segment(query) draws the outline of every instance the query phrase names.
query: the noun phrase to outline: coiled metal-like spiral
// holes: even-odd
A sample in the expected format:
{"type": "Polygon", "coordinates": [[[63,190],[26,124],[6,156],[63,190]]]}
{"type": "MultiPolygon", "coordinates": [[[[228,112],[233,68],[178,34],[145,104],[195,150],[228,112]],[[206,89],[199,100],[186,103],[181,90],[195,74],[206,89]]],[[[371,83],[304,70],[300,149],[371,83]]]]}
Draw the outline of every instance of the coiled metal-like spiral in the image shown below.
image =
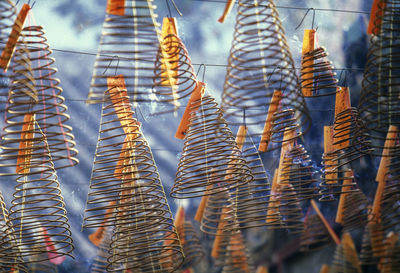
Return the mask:
{"type": "Polygon", "coordinates": [[[360,256],[360,261],[362,265],[376,265],[385,255],[385,250],[386,246],[385,241],[385,233],[381,222],[379,219],[371,218],[368,223],[365,227],[363,235],[360,256]]]}
{"type": "Polygon", "coordinates": [[[331,95],[336,95],[336,88],[338,81],[335,77],[336,75],[333,70],[332,62],[327,60],[328,55],[324,47],[319,47],[309,52],[304,54],[302,57],[300,74],[301,82],[301,86],[311,93],[311,97],[317,97],[331,95]]]}
{"type": "Polygon", "coordinates": [[[110,256],[109,251],[111,245],[112,227],[108,226],[109,227],[105,227],[104,234],[102,239],[98,247],[96,256],[93,258],[93,262],[91,266],[91,273],[102,273],[106,272],[108,263],[108,260],[110,256]]]}
{"type": "Polygon", "coordinates": [[[397,0],[380,0],[378,3],[378,8],[376,12],[376,18],[372,32],[377,34],[370,37],[370,46],[368,52],[366,66],[362,83],[362,88],[358,108],[361,116],[364,120],[366,125],[366,129],[371,137],[375,155],[381,156],[388,129],[390,125],[400,126],[400,103],[399,99],[400,91],[400,70],[398,65],[400,62],[400,40],[395,38],[400,30],[398,19],[400,15],[400,2],[397,0]]]}
{"type": "Polygon", "coordinates": [[[368,216],[370,211],[369,206],[369,202],[367,198],[363,192],[359,188],[355,188],[352,192],[345,194],[344,199],[343,212],[343,216],[342,223],[344,231],[351,231],[351,230],[363,227],[367,224],[368,220],[368,216]]]}
{"type": "MultiPolygon", "coordinates": [[[[64,103],[64,99],[61,95],[62,90],[59,85],[60,81],[54,77],[57,69],[53,67],[55,60],[51,56],[51,51],[46,41],[42,27],[38,26],[31,26],[23,29],[23,40],[18,43],[12,67],[14,72],[12,79],[13,83],[11,86],[7,109],[6,125],[4,131],[2,146],[2,152],[0,155],[0,162],[3,167],[10,167],[14,169],[17,167],[17,159],[19,151],[19,143],[23,130],[24,118],[26,114],[34,114],[37,123],[46,136],[47,142],[55,169],[72,166],[78,164],[77,154],[72,127],[66,124],[70,117],[66,112],[67,108],[64,103]]],[[[11,175],[15,174],[15,170],[4,169],[1,175],[11,175]]],[[[39,156],[42,151],[36,150],[39,156]]]]}
{"type": "Polygon", "coordinates": [[[182,265],[182,270],[193,266],[199,262],[205,255],[205,251],[201,244],[200,239],[193,225],[190,221],[185,221],[183,224],[177,227],[178,234],[183,248],[183,252],[185,256],[184,262],[182,265]]]}
{"type": "Polygon", "coordinates": [[[300,246],[300,250],[304,252],[308,251],[317,250],[330,242],[331,242],[331,238],[328,232],[320,218],[317,214],[306,215],[304,222],[304,230],[301,236],[300,246]]]}
{"type": "Polygon", "coordinates": [[[333,138],[332,143],[334,151],[328,153],[324,153],[322,157],[322,171],[323,175],[321,184],[320,185],[321,201],[328,201],[335,200],[335,196],[343,192],[343,181],[350,178],[346,174],[350,169],[351,163],[359,159],[365,155],[372,153],[371,144],[369,138],[364,129],[364,123],[360,118],[356,108],[352,107],[341,112],[336,115],[333,127],[333,138]]]}
{"type": "Polygon", "coordinates": [[[104,92],[107,88],[107,78],[116,74],[124,74],[129,97],[134,102],[151,101],[154,73],[154,60],[157,55],[159,46],[158,33],[159,23],[156,22],[157,16],[154,11],[156,7],[152,4],[153,0],[125,0],[124,2],[120,1],[114,1],[117,5],[121,2],[124,3],[122,7],[108,8],[102,30],[98,52],[94,66],[91,84],[87,102],[90,103],[98,103],[104,100],[104,92]]]}
{"type": "MultiPolygon", "coordinates": [[[[263,130],[262,126],[265,122],[268,110],[274,90],[282,90],[282,97],[280,101],[280,109],[277,109],[276,115],[287,109],[293,109],[295,114],[293,117],[299,127],[310,124],[310,120],[304,99],[301,93],[299,81],[297,77],[293,60],[285,37],[285,33],[273,0],[239,0],[234,35],[229,57],[221,106],[225,117],[230,125],[240,125],[245,120],[248,127],[250,136],[260,136],[263,130]]],[[[283,141],[272,134],[272,139],[277,142],[283,141]]],[[[299,128],[298,135],[303,134],[299,128]]],[[[285,128],[281,128],[281,134],[285,128]]]]}
{"type": "Polygon", "coordinates": [[[297,197],[296,190],[290,185],[280,185],[279,187],[278,194],[276,198],[279,203],[278,207],[279,211],[280,220],[284,228],[286,228],[289,232],[294,233],[298,233],[303,231],[304,227],[303,217],[304,217],[301,206],[300,201],[297,197]]]}
{"type": "Polygon", "coordinates": [[[86,215],[84,219],[84,227],[114,226],[107,269],[108,271],[115,272],[120,268],[137,272],[170,272],[179,267],[183,260],[182,249],[173,222],[171,213],[150,148],[139,127],[139,123],[133,118],[134,114],[125,91],[115,86],[106,91],[107,102],[103,106],[102,110],[99,137],[96,150],[87,202],[86,215]]]}
{"type": "Polygon", "coordinates": [[[2,193],[0,191],[0,230],[2,234],[2,237],[0,241],[0,272],[10,272],[13,268],[20,271],[25,273],[28,272],[26,268],[22,257],[17,245],[16,239],[12,233],[12,223],[8,219],[9,215],[4,201],[2,193]],[[11,255],[15,253],[15,256],[11,255]]]}
{"type": "Polygon", "coordinates": [[[186,135],[183,150],[179,162],[174,185],[171,190],[171,196],[175,198],[181,198],[196,197],[213,194],[219,192],[232,189],[248,183],[252,180],[250,171],[244,159],[241,157],[233,136],[225,121],[221,116],[221,112],[213,97],[206,95],[201,99],[193,102],[191,106],[191,111],[189,128],[186,135]],[[205,191],[207,186],[212,186],[209,190],[205,191]]]}
{"type": "Polygon", "coordinates": [[[33,263],[45,261],[64,256],[72,256],[73,245],[70,228],[60,187],[51,157],[45,136],[38,126],[36,125],[35,133],[36,137],[33,143],[33,152],[29,164],[24,164],[23,171],[17,178],[17,182],[10,210],[9,220],[13,222],[13,229],[8,231],[16,238],[17,245],[21,253],[22,257],[30,259],[25,262],[33,263]],[[41,152],[40,157],[38,153],[39,149],[41,152]]]}
{"type": "MultiPolygon", "coordinates": [[[[385,273],[395,273],[400,271],[400,240],[397,239],[393,246],[390,246],[387,250],[386,248],[385,258],[380,264],[380,272],[385,273]]],[[[398,234],[394,235],[397,236],[397,235],[398,234]]]]}
{"type": "Polygon", "coordinates": [[[170,112],[176,109],[180,104],[180,101],[190,95],[196,86],[197,81],[192,62],[185,46],[179,37],[174,34],[170,34],[162,38],[162,42],[156,58],[154,74],[154,93],[156,96],[156,100],[162,104],[157,109],[157,114],[161,113],[170,112]],[[174,105],[173,109],[170,108],[174,105]]]}
{"type": "MultiPolygon", "coordinates": [[[[350,245],[346,243],[343,243],[343,236],[342,239],[342,243],[338,244],[336,248],[333,259],[332,264],[330,268],[329,273],[338,273],[342,272],[355,273],[362,273],[357,254],[356,249],[354,248],[350,245]]],[[[348,236],[352,236],[350,235],[348,234],[348,236]]]]}

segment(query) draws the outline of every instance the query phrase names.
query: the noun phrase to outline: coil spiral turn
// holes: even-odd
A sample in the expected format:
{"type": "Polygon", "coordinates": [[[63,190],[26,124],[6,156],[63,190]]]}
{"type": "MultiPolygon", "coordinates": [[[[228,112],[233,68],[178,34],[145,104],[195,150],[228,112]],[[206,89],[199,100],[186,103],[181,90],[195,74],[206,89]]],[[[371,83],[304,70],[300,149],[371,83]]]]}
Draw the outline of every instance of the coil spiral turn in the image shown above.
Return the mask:
{"type": "Polygon", "coordinates": [[[324,47],[320,47],[306,53],[302,57],[300,75],[301,80],[300,82],[303,89],[307,89],[307,91],[311,93],[311,97],[318,97],[332,95],[336,95],[336,89],[338,81],[335,77],[337,75],[333,71],[334,67],[332,66],[332,62],[327,60],[328,55],[324,47]]]}
{"type": "Polygon", "coordinates": [[[376,34],[370,36],[370,46],[368,50],[367,61],[362,84],[362,88],[358,107],[361,117],[365,120],[366,128],[372,140],[372,145],[375,151],[374,155],[381,156],[386,134],[390,125],[400,126],[400,104],[398,98],[400,94],[400,81],[399,83],[400,71],[398,64],[400,61],[400,41],[394,38],[400,30],[397,19],[400,15],[400,2],[396,0],[382,0],[378,2],[378,8],[376,12],[376,18],[372,32],[376,34]]]}
{"type": "MultiPolygon", "coordinates": [[[[18,167],[17,159],[19,152],[20,135],[24,133],[24,119],[26,115],[35,115],[35,120],[46,136],[49,149],[55,169],[73,166],[78,163],[77,154],[72,128],[66,124],[70,117],[66,112],[67,108],[64,104],[64,99],[61,95],[62,90],[59,86],[60,81],[53,77],[58,70],[52,66],[55,61],[54,58],[50,57],[51,51],[46,41],[42,27],[38,26],[31,26],[23,29],[22,34],[23,40],[18,43],[12,67],[14,72],[11,78],[13,82],[8,99],[6,125],[3,129],[4,131],[2,146],[2,152],[0,156],[1,166],[5,168],[1,174],[4,175],[13,175],[16,173],[7,169],[18,167]]],[[[42,151],[36,150],[37,155],[33,156],[39,156],[42,151]]]]}
{"type": "Polygon", "coordinates": [[[189,221],[185,221],[183,224],[177,227],[178,234],[182,244],[183,250],[185,257],[184,262],[182,265],[182,269],[185,269],[195,265],[202,260],[205,255],[205,251],[201,244],[200,239],[196,231],[193,226],[193,224],[189,221]]]}
{"type": "MultiPolygon", "coordinates": [[[[336,115],[333,127],[333,138],[332,142],[333,148],[333,152],[324,153],[322,157],[322,180],[320,187],[321,201],[328,201],[335,200],[336,195],[344,192],[343,187],[343,181],[347,179],[352,179],[352,177],[348,177],[345,173],[351,170],[351,163],[359,159],[364,156],[372,153],[371,142],[364,129],[364,123],[360,118],[356,108],[352,107],[341,112],[336,115]]],[[[357,185],[353,183],[352,185],[357,185]]]]}
{"type": "Polygon", "coordinates": [[[158,110],[156,114],[172,112],[180,105],[179,101],[190,95],[196,86],[197,81],[192,62],[185,46],[179,37],[173,33],[163,37],[161,45],[156,58],[154,73],[154,92],[157,101],[163,104],[159,107],[163,110],[158,110]],[[171,104],[175,109],[170,109],[171,104]]]}
{"type": "Polygon", "coordinates": [[[301,205],[296,193],[295,189],[290,185],[280,185],[278,192],[277,200],[279,203],[279,207],[278,205],[280,219],[282,226],[292,233],[298,233],[303,232],[304,229],[303,214],[301,205]]]}
{"type": "Polygon", "coordinates": [[[206,95],[200,100],[195,101],[191,106],[190,122],[189,128],[185,137],[184,147],[179,161],[175,181],[170,194],[173,198],[188,198],[214,194],[221,191],[230,190],[250,182],[252,178],[250,171],[244,159],[241,158],[233,136],[225,121],[221,116],[221,113],[216,102],[212,97],[206,95]],[[205,191],[207,186],[212,186],[209,190],[205,191]]]}
{"type": "Polygon", "coordinates": [[[166,198],[150,148],[139,128],[139,123],[133,117],[134,113],[131,109],[126,91],[115,86],[106,91],[107,102],[103,105],[101,119],[99,136],[93,166],[90,187],[84,221],[84,227],[101,227],[114,226],[107,268],[109,272],[114,272],[121,268],[138,272],[171,272],[180,266],[183,260],[182,251],[166,198]]]}
{"type": "Polygon", "coordinates": [[[306,252],[320,249],[322,247],[330,242],[331,242],[331,238],[328,232],[320,218],[317,214],[311,214],[306,216],[304,223],[304,230],[301,236],[300,247],[300,251],[306,252]]]}
{"type": "Polygon", "coordinates": [[[125,75],[127,89],[130,90],[128,94],[131,100],[135,102],[151,101],[154,73],[154,59],[157,54],[159,46],[158,33],[159,23],[156,22],[157,16],[155,13],[156,6],[152,5],[153,0],[125,0],[121,7],[108,7],[104,23],[102,29],[102,33],[94,67],[87,103],[100,103],[105,100],[103,91],[107,89],[107,77],[114,76],[117,72],[125,75]]]}
{"type": "Polygon", "coordinates": [[[384,239],[385,237],[385,233],[380,219],[376,219],[376,217],[372,218],[370,217],[369,221],[364,230],[361,248],[360,261],[362,265],[377,265],[381,258],[385,257],[385,252],[386,244],[384,239]]]}
{"type": "Polygon", "coordinates": [[[367,198],[364,194],[359,188],[355,188],[352,192],[345,194],[344,198],[343,213],[343,223],[342,223],[344,231],[349,231],[366,226],[368,220],[368,216],[370,212],[369,206],[369,202],[367,198]]]}
{"type": "Polygon", "coordinates": [[[65,256],[72,256],[73,245],[70,228],[60,187],[49,150],[45,136],[37,125],[35,134],[39,136],[33,141],[32,154],[29,165],[24,165],[23,170],[18,176],[11,204],[9,218],[13,223],[13,229],[8,230],[16,240],[19,249],[23,258],[27,258],[27,263],[36,263],[59,258],[65,256]],[[36,152],[40,150],[40,157],[36,152]]]}
{"type": "MultiPolygon", "coordinates": [[[[272,105],[271,100],[274,90],[282,90],[282,97],[280,101],[280,108],[276,113],[280,112],[289,108],[294,110],[294,119],[299,126],[310,126],[310,118],[300,88],[293,61],[285,36],[284,30],[275,5],[272,0],[267,1],[239,0],[234,36],[230,52],[221,105],[225,117],[230,125],[240,125],[245,118],[248,127],[250,136],[260,136],[263,129],[260,125],[264,124],[268,108],[272,105]]],[[[275,138],[276,143],[282,141],[275,138]]],[[[299,130],[299,136],[303,133],[299,130]]]]}
{"type": "Polygon", "coordinates": [[[19,251],[15,237],[13,237],[12,232],[12,223],[8,219],[9,215],[4,201],[2,193],[0,191],[0,210],[1,208],[0,217],[0,231],[3,233],[2,238],[0,241],[0,272],[9,272],[13,269],[24,273],[28,272],[25,266],[20,252],[19,251]],[[15,254],[16,256],[9,255],[11,253],[15,254]]]}
{"type": "Polygon", "coordinates": [[[106,226],[104,235],[98,247],[96,256],[94,257],[93,262],[91,268],[91,273],[102,273],[106,272],[108,263],[108,260],[110,256],[109,251],[111,243],[112,229],[111,227],[107,227],[106,226]]]}
{"type": "MultiPolygon", "coordinates": [[[[346,272],[351,273],[362,273],[357,254],[356,250],[353,246],[348,243],[343,242],[343,235],[342,238],[342,242],[336,248],[331,266],[329,272],[332,273],[346,272]]],[[[350,233],[345,235],[350,237],[350,233]]]]}

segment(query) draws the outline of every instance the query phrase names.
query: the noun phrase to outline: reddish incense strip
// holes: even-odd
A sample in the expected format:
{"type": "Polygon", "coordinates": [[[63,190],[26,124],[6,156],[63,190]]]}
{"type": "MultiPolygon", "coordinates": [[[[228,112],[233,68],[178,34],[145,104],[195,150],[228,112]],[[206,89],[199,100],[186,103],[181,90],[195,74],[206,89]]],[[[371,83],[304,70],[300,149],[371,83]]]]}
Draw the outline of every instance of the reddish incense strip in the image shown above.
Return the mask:
{"type": "Polygon", "coordinates": [[[125,15],[125,0],[108,0],[107,3],[106,12],[109,14],[121,16],[125,15]]]}
{"type": "Polygon", "coordinates": [[[340,240],[322,213],[318,207],[318,206],[314,200],[311,200],[311,204],[313,207],[315,211],[320,218],[324,225],[328,231],[332,238],[338,246],[340,244],[340,240]]]}
{"type": "Polygon", "coordinates": [[[31,113],[25,114],[21,132],[21,140],[20,140],[18,153],[16,171],[17,174],[28,174],[30,171],[30,163],[32,156],[33,142],[34,138],[35,122],[35,114],[31,113]]]}
{"type": "Polygon", "coordinates": [[[173,42],[177,43],[178,30],[176,20],[175,18],[164,17],[163,20],[161,35],[163,43],[161,45],[162,52],[161,67],[161,85],[174,87],[177,83],[178,77],[179,56],[180,57],[179,51],[179,47],[175,46],[171,46],[173,42]],[[169,52],[166,48],[172,51],[173,52],[169,52]]]}
{"type": "MultiPolygon", "coordinates": [[[[313,77],[314,77],[312,73],[313,69],[314,62],[312,59],[302,63],[302,69],[301,67],[303,77],[301,83],[302,92],[305,97],[310,97],[314,94],[312,94],[313,77]],[[306,76],[307,76],[307,78],[303,78],[306,76]]],[[[311,29],[306,29],[305,28],[304,33],[302,48],[302,56],[304,59],[304,55],[310,52],[315,49],[316,31],[317,30],[311,29]]]]}
{"type": "Polygon", "coordinates": [[[226,7],[225,5],[224,11],[222,15],[218,20],[218,22],[223,23],[231,11],[234,5],[235,1],[233,0],[227,0],[226,7]]]}
{"type": "Polygon", "coordinates": [[[272,120],[274,113],[278,110],[282,97],[282,91],[280,90],[275,90],[272,97],[269,107],[265,123],[258,150],[262,152],[266,152],[269,144],[272,132],[271,133],[272,125],[272,120]]]}

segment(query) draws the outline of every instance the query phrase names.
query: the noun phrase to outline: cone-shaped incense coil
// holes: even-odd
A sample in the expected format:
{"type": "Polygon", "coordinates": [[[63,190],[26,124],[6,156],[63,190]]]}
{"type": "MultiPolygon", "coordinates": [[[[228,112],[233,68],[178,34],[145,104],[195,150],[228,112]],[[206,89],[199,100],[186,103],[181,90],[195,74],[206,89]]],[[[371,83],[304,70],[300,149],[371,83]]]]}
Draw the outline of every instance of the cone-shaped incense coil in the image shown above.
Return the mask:
{"type": "Polygon", "coordinates": [[[189,128],[186,135],[183,149],[178,167],[174,185],[171,191],[171,196],[175,198],[182,198],[197,197],[235,188],[250,182],[252,178],[250,171],[244,159],[241,158],[233,136],[224,119],[221,118],[221,112],[213,98],[207,95],[200,100],[194,102],[191,107],[191,114],[189,128]],[[205,190],[208,185],[212,186],[207,190],[205,190]]]}
{"type": "Polygon", "coordinates": [[[317,97],[330,95],[334,95],[336,92],[336,88],[338,80],[335,77],[336,73],[333,72],[332,62],[327,60],[328,55],[324,47],[320,47],[310,51],[306,53],[302,56],[300,76],[301,78],[301,87],[311,93],[309,97],[317,97]]]}
{"type": "Polygon", "coordinates": [[[162,103],[158,108],[156,114],[159,113],[171,112],[181,105],[180,101],[190,95],[196,86],[197,81],[192,62],[185,46],[177,34],[168,34],[162,38],[162,43],[157,55],[154,73],[154,91],[158,102],[162,103]]]}
{"type": "Polygon", "coordinates": [[[156,21],[157,16],[154,12],[156,7],[152,4],[153,0],[126,0],[124,1],[108,1],[107,11],[102,30],[98,52],[94,66],[93,73],[88,99],[88,103],[98,103],[104,101],[104,92],[107,88],[107,78],[119,74],[124,74],[130,99],[135,102],[148,101],[152,101],[152,95],[151,90],[153,86],[154,68],[154,60],[157,54],[159,46],[158,33],[159,24],[156,21]]]}
{"type": "Polygon", "coordinates": [[[311,214],[307,215],[304,221],[304,230],[301,236],[300,249],[302,251],[308,251],[317,250],[324,246],[330,242],[331,242],[331,238],[328,232],[320,218],[317,214],[311,214]]]}
{"type": "Polygon", "coordinates": [[[2,233],[2,238],[0,241],[0,272],[10,272],[14,268],[15,270],[19,270],[19,272],[27,272],[23,259],[17,245],[16,237],[13,234],[13,230],[12,223],[8,219],[9,216],[1,192],[0,193],[0,230],[2,233]],[[9,255],[11,254],[15,254],[15,256],[9,255]]]}
{"type": "MultiPolygon", "coordinates": [[[[342,272],[355,273],[362,273],[356,250],[353,243],[346,243],[342,236],[342,241],[336,248],[331,267],[330,268],[329,273],[338,273],[342,272]]],[[[346,234],[346,236],[350,236],[350,234],[346,234]]]]}
{"type": "Polygon", "coordinates": [[[62,197],[57,175],[54,168],[44,134],[36,124],[35,135],[37,136],[33,142],[32,147],[33,152],[29,164],[25,164],[17,179],[17,183],[15,187],[9,218],[13,223],[14,228],[11,232],[16,239],[17,245],[23,258],[29,258],[29,263],[41,262],[46,260],[55,263],[61,263],[65,258],[65,256],[70,256],[73,249],[71,233],[66,213],[64,201],[62,197]],[[41,150],[41,156],[36,152],[41,150]]]}
{"type": "Polygon", "coordinates": [[[109,252],[111,243],[112,227],[106,226],[108,227],[105,227],[104,235],[98,247],[96,255],[93,259],[93,261],[91,267],[91,273],[102,273],[106,272],[107,267],[108,263],[108,258],[110,257],[110,253],[109,252]]]}
{"type": "Polygon", "coordinates": [[[264,124],[273,94],[274,90],[282,90],[282,98],[277,113],[287,109],[294,109],[296,123],[301,126],[310,121],[303,96],[302,96],[292,57],[286,40],[284,30],[275,5],[272,0],[239,0],[234,35],[228,63],[221,106],[229,125],[240,125],[245,120],[251,136],[261,135],[263,128],[259,126],[264,124]]]}
{"type": "Polygon", "coordinates": [[[296,195],[296,198],[300,201],[308,199],[313,199],[319,196],[318,190],[317,181],[314,177],[315,171],[311,164],[311,160],[308,154],[306,149],[301,145],[296,145],[286,153],[283,162],[280,183],[286,186],[285,189],[293,187],[296,195]]]}
{"type": "Polygon", "coordinates": [[[193,266],[199,262],[205,255],[205,251],[201,244],[200,239],[193,225],[190,221],[185,221],[183,224],[177,227],[178,234],[183,248],[183,252],[185,256],[184,262],[182,265],[182,270],[193,266]]]}
{"type": "Polygon", "coordinates": [[[386,134],[390,125],[400,126],[400,103],[399,99],[400,91],[400,83],[398,80],[400,73],[398,66],[400,62],[400,56],[398,52],[400,48],[400,40],[394,38],[400,30],[400,26],[397,22],[400,16],[399,1],[395,0],[382,0],[377,2],[376,19],[373,23],[372,33],[375,34],[370,36],[370,46],[368,52],[359,104],[358,108],[361,116],[364,120],[374,148],[374,155],[381,156],[384,145],[386,134]]]}
{"type": "Polygon", "coordinates": [[[384,190],[383,197],[381,205],[382,215],[382,222],[383,226],[386,231],[391,231],[400,232],[400,206],[399,202],[400,194],[400,186],[397,179],[396,183],[388,184],[386,185],[384,190]]]}
{"type": "Polygon", "coordinates": [[[342,223],[344,231],[350,231],[354,229],[359,228],[365,227],[368,221],[369,208],[369,204],[368,200],[362,191],[357,187],[352,191],[345,194],[344,199],[343,212],[343,216],[342,223]]]}
{"type": "Polygon", "coordinates": [[[283,185],[279,187],[277,199],[279,202],[279,207],[280,219],[284,228],[285,228],[290,232],[295,233],[302,232],[304,228],[303,217],[304,217],[300,203],[300,201],[297,196],[295,189],[290,185],[283,185]]]}
{"type": "Polygon", "coordinates": [[[379,261],[384,255],[385,248],[384,235],[382,224],[377,222],[371,219],[365,227],[363,235],[361,248],[360,255],[360,261],[362,265],[377,265],[379,261]]]}

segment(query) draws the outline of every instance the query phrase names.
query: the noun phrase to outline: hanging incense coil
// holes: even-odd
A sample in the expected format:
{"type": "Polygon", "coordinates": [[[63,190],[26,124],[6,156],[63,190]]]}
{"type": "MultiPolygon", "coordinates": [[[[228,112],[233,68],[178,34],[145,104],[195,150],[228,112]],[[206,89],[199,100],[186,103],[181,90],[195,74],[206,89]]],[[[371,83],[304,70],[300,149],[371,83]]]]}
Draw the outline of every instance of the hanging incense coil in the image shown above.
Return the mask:
{"type": "Polygon", "coordinates": [[[383,0],[378,2],[378,8],[376,11],[376,19],[373,23],[372,33],[376,34],[370,36],[370,46],[368,50],[367,60],[362,83],[362,88],[358,108],[361,116],[365,122],[367,130],[371,138],[375,156],[381,156],[389,126],[391,125],[400,126],[400,104],[398,99],[400,94],[400,84],[398,80],[400,76],[400,71],[398,65],[400,58],[398,51],[400,47],[400,41],[394,38],[400,30],[397,20],[400,16],[399,3],[395,0],[383,0]]]}
{"type": "Polygon", "coordinates": [[[303,217],[304,217],[301,206],[300,201],[297,196],[295,189],[290,185],[280,185],[276,198],[279,203],[278,207],[279,211],[280,220],[282,224],[282,226],[292,233],[298,233],[303,231],[304,227],[303,217]]]}
{"type": "Polygon", "coordinates": [[[91,266],[91,273],[102,273],[106,272],[108,263],[108,260],[110,256],[109,251],[111,243],[112,227],[107,227],[106,226],[104,235],[98,247],[96,256],[94,257],[93,262],[91,266]]]}
{"type": "Polygon", "coordinates": [[[385,256],[385,252],[386,244],[384,239],[385,237],[385,233],[383,227],[379,219],[371,219],[365,227],[363,236],[360,256],[360,260],[362,265],[374,265],[378,264],[379,260],[385,256]]]}
{"type": "Polygon", "coordinates": [[[133,102],[152,101],[152,92],[154,73],[154,59],[157,54],[160,43],[158,39],[159,24],[156,22],[157,16],[155,13],[156,6],[152,5],[152,0],[127,0],[123,1],[108,1],[107,11],[103,26],[97,55],[93,70],[92,78],[87,103],[100,103],[105,100],[103,91],[107,89],[107,78],[119,74],[125,74],[126,86],[129,91],[128,95],[133,102]]]}
{"type": "Polygon", "coordinates": [[[347,272],[352,273],[362,273],[357,254],[356,250],[353,245],[349,245],[348,243],[344,243],[342,237],[342,243],[338,244],[336,248],[333,259],[332,264],[329,271],[331,273],[347,272]]]}
{"type": "Polygon", "coordinates": [[[351,192],[347,193],[344,197],[343,214],[343,223],[342,223],[344,231],[350,231],[358,228],[365,227],[368,221],[368,216],[370,211],[369,206],[369,202],[367,198],[362,191],[358,187],[351,192]]]}
{"type": "Polygon", "coordinates": [[[9,272],[13,269],[22,272],[26,273],[28,272],[18,248],[16,240],[12,233],[13,229],[12,224],[8,219],[9,215],[4,201],[2,193],[0,191],[0,229],[2,232],[2,238],[0,241],[0,272],[9,272]],[[16,256],[9,255],[12,253],[16,255],[16,256]]]}
{"type": "Polygon", "coordinates": [[[193,266],[201,261],[205,255],[204,247],[203,249],[200,239],[195,229],[194,230],[193,224],[189,221],[185,221],[183,224],[177,227],[177,231],[183,248],[183,252],[185,256],[184,262],[182,265],[182,270],[193,266]]]}
{"type": "Polygon", "coordinates": [[[382,215],[382,223],[386,231],[391,231],[400,232],[400,206],[399,202],[400,194],[399,184],[397,180],[396,183],[386,184],[384,191],[381,205],[382,215]]]}
{"type": "Polygon", "coordinates": [[[157,96],[156,101],[161,103],[160,108],[164,110],[157,110],[157,114],[174,111],[180,105],[179,101],[190,95],[196,86],[197,81],[192,62],[185,46],[179,37],[173,33],[163,37],[156,59],[154,73],[154,94],[157,96]],[[169,67],[166,66],[165,62],[168,62],[169,67]],[[175,109],[170,109],[171,104],[175,109]]]}
{"type": "Polygon", "coordinates": [[[380,272],[387,273],[392,273],[399,272],[400,270],[400,243],[398,239],[397,239],[393,246],[390,247],[390,249],[387,249],[385,255],[385,259],[381,261],[380,266],[380,272]]]}
{"type": "Polygon", "coordinates": [[[283,136],[286,130],[287,131],[291,131],[295,132],[293,139],[290,139],[286,141],[290,141],[300,136],[298,132],[301,128],[299,123],[297,122],[296,117],[295,109],[291,108],[280,111],[278,112],[277,112],[273,115],[271,123],[272,123],[271,136],[271,142],[275,143],[279,143],[283,141],[283,136]]]}
{"type": "Polygon", "coordinates": [[[304,222],[304,230],[301,236],[300,243],[300,251],[306,252],[309,251],[317,250],[324,246],[332,241],[330,236],[328,232],[320,218],[317,214],[313,214],[309,215],[306,215],[304,222]]]}
{"type": "Polygon", "coordinates": [[[175,181],[170,194],[173,198],[190,198],[214,194],[221,191],[230,190],[250,182],[252,178],[250,171],[244,159],[241,158],[233,136],[225,121],[221,116],[221,112],[216,102],[212,97],[206,95],[201,99],[196,101],[191,105],[190,124],[185,139],[183,150],[178,165],[175,181]],[[210,188],[205,190],[208,185],[210,188]]]}
{"type": "MultiPolygon", "coordinates": [[[[72,256],[73,245],[70,228],[66,214],[65,206],[57,176],[49,152],[45,136],[37,125],[35,134],[37,137],[33,140],[32,155],[29,164],[25,164],[17,178],[17,182],[11,203],[9,219],[14,223],[14,229],[10,231],[12,236],[16,238],[17,245],[23,258],[29,258],[29,263],[35,263],[60,258],[64,256],[72,256]],[[37,156],[40,149],[42,156],[37,156]]],[[[17,252],[11,255],[17,255],[17,252]]]]}
{"type": "MultiPolygon", "coordinates": [[[[260,126],[264,124],[274,91],[274,90],[282,90],[282,97],[279,103],[280,107],[276,110],[277,115],[287,109],[293,109],[295,123],[300,127],[309,127],[310,119],[301,91],[294,64],[276,6],[272,0],[266,1],[240,0],[238,4],[238,8],[234,35],[228,63],[221,105],[225,117],[230,125],[241,125],[244,119],[249,129],[249,136],[260,136],[263,130],[260,126]]],[[[283,140],[275,139],[278,144],[283,140]]],[[[299,128],[298,135],[303,133],[299,128]]],[[[305,132],[309,128],[303,128],[305,132]]]]}
{"type": "Polygon", "coordinates": [[[318,97],[332,95],[336,95],[336,89],[338,81],[335,77],[337,75],[333,71],[334,67],[332,66],[332,62],[327,60],[328,55],[324,47],[320,47],[306,53],[302,57],[300,75],[302,88],[307,88],[312,95],[308,97],[318,97]]]}
{"type": "MultiPolygon", "coordinates": [[[[281,185],[290,186],[294,188],[296,199],[300,201],[311,199],[319,197],[317,181],[314,177],[316,171],[314,169],[311,164],[311,159],[303,145],[299,144],[290,149],[284,157],[280,181],[281,185]]],[[[290,187],[284,187],[287,189],[290,187]]]]}

